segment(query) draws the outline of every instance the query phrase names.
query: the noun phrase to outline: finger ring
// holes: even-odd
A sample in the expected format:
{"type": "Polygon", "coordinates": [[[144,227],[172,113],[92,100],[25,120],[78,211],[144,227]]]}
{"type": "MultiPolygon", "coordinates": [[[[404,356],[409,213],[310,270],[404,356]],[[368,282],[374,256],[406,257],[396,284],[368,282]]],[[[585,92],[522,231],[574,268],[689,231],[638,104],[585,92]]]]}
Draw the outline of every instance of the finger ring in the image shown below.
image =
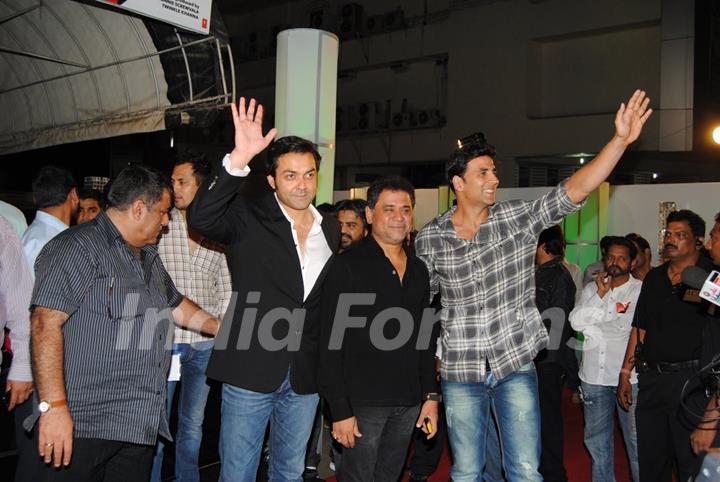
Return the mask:
{"type": "Polygon", "coordinates": [[[50,442],[49,442],[45,443],[46,448],[47,447],[50,447],[54,445],[54,443],[50,442]]]}

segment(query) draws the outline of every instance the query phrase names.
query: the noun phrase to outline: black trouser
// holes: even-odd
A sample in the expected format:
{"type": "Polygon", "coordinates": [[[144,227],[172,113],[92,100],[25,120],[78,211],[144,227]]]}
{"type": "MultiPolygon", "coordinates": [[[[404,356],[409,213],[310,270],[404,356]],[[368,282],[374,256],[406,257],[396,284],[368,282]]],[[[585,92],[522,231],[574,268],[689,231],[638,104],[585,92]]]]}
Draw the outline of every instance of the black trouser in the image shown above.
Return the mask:
{"type": "Polygon", "coordinates": [[[74,438],[73,443],[73,451],[70,466],[57,469],[51,467],[47,468],[44,480],[50,482],[147,482],[150,477],[154,453],[154,446],[142,445],[98,439],[92,439],[74,438]]]}
{"type": "Polygon", "coordinates": [[[541,457],[539,470],[546,482],[567,482],[567,474],[563,462],[564,426],[561,408],[562,398],[564,368],[560,364],[553,362],[542,362],[536,364],[537,369],[539,400],[541,420],[541,457]]]}
{"type": "Polygon", "coordinates": [[[438,409],[439,413],[439,420],[436,435],[428,441],[427,436],[421,429],[416,429],[413,435],[413,455],[409,464],[410,473],[416,478],[428,477],[434,473],[437,467],[442,454],[445,443],[446,434],[445,410],[441,404],[438,409]]]}
{"type": "Polygon", "coordinates": [[[30,396],[25,402],[15,407],[13,411],[14,419],[16,448],[18,456],[15,477],[15,482],[35,482],[40,480],[45,471],[45,465],[38,452],[37,422],[31,432],[26,432],[23,427],[23,423],[25,419],[33,414],[33,407],[37,402],[34,396],[30,396]]]}
{"type": "MultiPolygon", "coordinates": [[[[673,461],[676,464],[680,481],[685,481],[699,470],[701,459],[692,452],[689,438],[695,426],[681,409],[680,400],[683,385],[693,374],[693,370],[687,369],[668,373],[661,373],[650,371],[639,374],[639,389],[636,412],[638,453],[640,477],[641,482],[665,482],[671,480],[673,461]]],[[[698,407],[697,396],[691,396],[693,406],[698,407]]]]}
{"type": "Polygon", "coordinates": [[[396,481],[401,475],[415,424],[419,415],[420,404],[410,407],[353,407],[354,414],[357,419],[358,428],[363,437],[355,437],[355,448],[343,450],[342,460],[337,473],[339,482],[384,481],[396,481]]]}

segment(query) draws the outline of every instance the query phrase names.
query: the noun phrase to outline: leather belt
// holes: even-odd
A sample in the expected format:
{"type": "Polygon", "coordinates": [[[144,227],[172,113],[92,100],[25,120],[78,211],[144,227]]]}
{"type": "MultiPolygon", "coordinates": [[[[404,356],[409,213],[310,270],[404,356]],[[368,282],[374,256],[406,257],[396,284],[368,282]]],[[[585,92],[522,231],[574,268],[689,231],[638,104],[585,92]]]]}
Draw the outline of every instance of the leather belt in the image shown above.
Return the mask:
{"type": "Polygon", "coordinates": [[[682,370],[698,370],[700,365],[699,360],[695,359],[696,360],[691,360],[676,362],[647,362],[648,368],[653,371],[657,371],[658,373],[675,372],[682,370]]]}

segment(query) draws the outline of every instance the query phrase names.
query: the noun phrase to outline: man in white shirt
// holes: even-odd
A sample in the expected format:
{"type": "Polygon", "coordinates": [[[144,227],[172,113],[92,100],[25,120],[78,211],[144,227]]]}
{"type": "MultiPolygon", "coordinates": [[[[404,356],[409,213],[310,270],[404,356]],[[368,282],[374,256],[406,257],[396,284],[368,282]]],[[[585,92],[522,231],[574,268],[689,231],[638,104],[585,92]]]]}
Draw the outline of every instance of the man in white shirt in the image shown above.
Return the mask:
{"type": "Polygon", "coordinates": [[[19,237],[23,235],[28,226],[23,212],[15,206],[4,201],[0,200],[0,217],[2,217],[10,223],[19,237]]]}
{"type": "Polygon", "coordinates": [[[32,184],[33,196],[37,209],[35,218],[22,237],[23,248],[28,262],[33,273],[35,260],[42,247],[51,239],[61,232],[68,228],[79,207],[79,199],[75,181],[72,174],[65,169],[53,166],[43,166],[34,179],[32,184]]]}
{"type": "MultiPolygon", "coordinates": [[[[171,177],[174,203],[170,221],[158,244],[158,253],[168,273],[179,291],[217,318],[222,319],[232,294],[231,278],[224,252],[224,247],[201,236],[188,227],[186,219],[187,208],[193,200],[200,185],[210,173],[210,167],[202,156],[188,153],[174,165],[171,177]]],[[[210,389],[205,374],[215,338],[176,325],[174,332],[173,363],[179,363],[180,390],[178,404],[178,421],[175,437],[175,481],[182,482],[200,480],[198,461],[202,437],[205,408],[210,389]]],[[[160,482],[165,442],[159,439],[151,477],[152,482],[160,482]]],[[[176,376],[171,376],[167,389],[167,413],[171,413],[173,398],[178,381],[176,376]]]]}
{"type": "MultiPolygon", "coordinates": [[[[633,242],[623,237],[609,236],[607,240],[604,257],[604,271],[597,274],[594,282],[586,285],[578,302],[569,317],[572,328],[584,333],[583,355],[580,374],[585,420],[584,442],[592,457],[592,481],[614,481],[613,444],[613,413],[617,411],[630,461],[631,472],[634,482],[639,481],[635,416],[635,404],[627,412],[618,405],[616,397],[617,380],[621,371],[634,313],[642,282],[632,277],[631,270],[638,250],[633,242]]],[[[634,400],[637,393],[637,375],[634,370],[630,374],[634,400]]]]}
{"type": "MultiPolygon", "coordinates": [[[[32,183],[33,198],[37,208],[35,218],[21,238],[23,249],[33,280],[35,272],[34,267],[37,256],[46,243],[63,231],[68,228],[78,209],[79,201],[75,180],[71,172],[65,169],[49,165],[40,168],[32,183]]],[[[33,413],[33,399],[31,398],[15,407],[15,418],[16,440],[18,453],[17,480],[38,480],[44,465],[37,455],[37,428],[28,434],[22,426],[23,421],[33,413]]]]}

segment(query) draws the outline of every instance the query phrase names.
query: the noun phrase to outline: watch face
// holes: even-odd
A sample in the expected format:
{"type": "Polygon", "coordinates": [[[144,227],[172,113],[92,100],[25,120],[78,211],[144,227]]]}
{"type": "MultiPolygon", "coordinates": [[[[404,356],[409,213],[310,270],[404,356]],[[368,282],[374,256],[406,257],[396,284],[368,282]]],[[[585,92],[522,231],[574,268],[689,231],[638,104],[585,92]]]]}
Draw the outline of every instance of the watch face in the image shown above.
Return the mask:
{"type": "Polygon", "coordinates": [[[46,401],[41,401],[38,406],[40,412],[44,413],[48,411],[50,407],[50,404],[46,401]]]}

